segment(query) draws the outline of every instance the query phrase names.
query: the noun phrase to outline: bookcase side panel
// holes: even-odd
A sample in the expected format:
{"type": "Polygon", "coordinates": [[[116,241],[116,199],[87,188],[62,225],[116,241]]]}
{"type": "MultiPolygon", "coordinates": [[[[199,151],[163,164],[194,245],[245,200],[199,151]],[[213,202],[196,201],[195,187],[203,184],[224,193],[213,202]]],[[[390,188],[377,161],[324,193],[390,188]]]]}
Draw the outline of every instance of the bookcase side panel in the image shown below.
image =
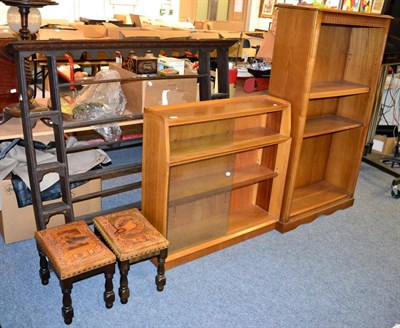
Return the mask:
{"type": "Polygon", "coordinates": [[[273,55],[274,65],[274,69],[271,73],[269,89],[269,95],[286,100],[291,104],[291,142],[290,159],[288,164],[285,189],[281,216],[284,221],[288,219],[296,178],[303,139],[303,133],[307,115],[308,97],[311,86],[311,78],[315,60],[317,45],[316,41],[319,33],[319,24],[321,19],[317,13],[312,11],[294,10],[283,8],[279,8],[279,19],[277,27],[273,55]]]}
{"type": "Polygon", "coordinates": [[[144,118],[143,132],[146,139],[143,143],[143,149],[142,190],[146,192],[142,192],[142,210],[143,214],[155,228],[165,236],[166,234],[166,223],[168,192],[169,170],[168,164],[169,160],[169,155],[168,128],[164,120],[159,116],[154,113],[145,111],[144,118]]]}
{"type": "Polygon", "coordinates": [[[271,215],[279,220],[281,216],[282,204],[284,193],[285,185],[287,174],[287,170],[289,159],[289,155],[291,143],[291,139],[285,142],[277,145],[277,154],[275,162],[275,170],[278,174],[277,177],[272,180],[272,185],[270,193],[270,202],[268,210],[271,215]]]}
{"type": "Polygon", "coordinates": [[[315,12],[301,11],[293,11],[285,9],[279,9],[279,22],[276,32],[276,37],[273,56],[274,60],[274,69],[271,73],[269,89],[269,95],[287,100],[291,103],[292,119],[292,135],[301,134],[303,126],[298,126],[302,121],[308,100],[308,94],[310,89],[311,77],[311,73],[314,68],[314,64],[316,48],[315,40],[318,33],[318,16],[315,12]]]}

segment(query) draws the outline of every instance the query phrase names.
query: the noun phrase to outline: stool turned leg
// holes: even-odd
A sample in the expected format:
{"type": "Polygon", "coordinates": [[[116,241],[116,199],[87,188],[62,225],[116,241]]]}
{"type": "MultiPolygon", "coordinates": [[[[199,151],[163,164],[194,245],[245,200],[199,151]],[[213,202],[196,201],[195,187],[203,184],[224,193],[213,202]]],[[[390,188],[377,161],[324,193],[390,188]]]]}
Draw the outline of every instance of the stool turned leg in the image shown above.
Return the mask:
{"type": "Polygon", "coordinates": [[[74,315],[74,311],[72,305],[71,293],[72,287],[73,282],[71,278],[70,279],[60,280],[61,287],[63,295],[62,303],[63,303],[62,311],[62,315],[64,319],[64,323],[68,325],[72,323],[72,319],[74,315]]]}
{"type": "Polygon", "coordinates": [[[129,260],[124,260],[126,261],[119,261],[118,264],[119,269],[120,273],[120,279],[119,294],[120,300],[122,304],[126,304],[130,295],[130,291],[128,285],[128,280],[129,264],[129,260]]]}
{"type": "Polygon", "coordinates": [[[49,282],[50,276],[50,274],[48,266],[48,262],[45,254],[40,250],[38,250],[40,259],[40,267],[39,274],[41,279],[41,283],[46,286],[49,282]]]}
{"type": "Polygon", "coordinates": [[[160,251],[160,253],[157,258],[158,258],[157,277],[156,275],[155,282],[157,287],[157,291],[162,292],[166,283],[165,270],[165,260],[167,256],[168,250],[169,249],[165,249],[160,251]]]}
{"type": "Polygon", "coordinates": [[[113,289],[113,281],[112,281],[115,271],[115,263],[108,265],[104,272],[105,274],[105,286],[104,299],[106,306],[108,309],[112,308],[113,304],[115,300],[115,295],[113,289]]]}

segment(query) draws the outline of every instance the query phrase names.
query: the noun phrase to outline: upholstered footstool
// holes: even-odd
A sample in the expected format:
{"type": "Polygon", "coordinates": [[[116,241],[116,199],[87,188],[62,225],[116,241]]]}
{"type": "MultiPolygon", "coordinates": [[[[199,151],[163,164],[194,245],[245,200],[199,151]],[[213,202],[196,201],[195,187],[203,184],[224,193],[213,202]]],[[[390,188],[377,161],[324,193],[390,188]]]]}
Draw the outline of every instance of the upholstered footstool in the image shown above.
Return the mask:
{"type": "Polygon", "coordinates": [[[131,209],[102,216],[95,217],[93,221],[96,233],[100,234],[105,241],[117,257],[120,274],[120,282],[119,293],[121,304],[127,304],[130,293],[128,285],[128,277],[129,267],[131,263],[135,263],[147,259],[157,257],[157,274],[155,280],[158,292],[163,290],[166,283],[165,270],[165,260],[167,256],[169,242],[155,229],[137,209],[131,209]]]}
{"type": "Polygon", "coordinates": [[[50,275],[48,264],[49,261],[60,281],[63,297],[62,315],[66,324],[70,324],[74,315],[74,311],[72,306],[71,293],[73,282],[103,272],[105,275],[105,283],[104,300],[107,308],[112,308],[115,298],[112,280],[115,270],[116,256],[101,241],[94,233],[84,221],[77,221],[63,225],[35,232],[35,236],[38,246],[40,261],[40,276],[43,285],[47,285],[49,281],[50,275]]]}

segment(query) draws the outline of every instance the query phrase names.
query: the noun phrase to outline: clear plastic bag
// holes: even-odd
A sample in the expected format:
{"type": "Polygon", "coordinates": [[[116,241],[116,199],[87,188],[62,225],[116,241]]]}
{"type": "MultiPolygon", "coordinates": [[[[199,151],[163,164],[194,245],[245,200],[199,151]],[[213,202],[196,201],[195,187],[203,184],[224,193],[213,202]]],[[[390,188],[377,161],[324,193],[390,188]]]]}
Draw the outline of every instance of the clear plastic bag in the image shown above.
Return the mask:
{"type": "MultiPolygon", "coordinates": [[[[78,119],[93,120],[121,115],[125,109],[127,101],[121,87],[120,82],[112,82],[108,83],[86,85],[80,92],[74,100],[73,118],[78,119]]],[[[112,123],[108,124],[96,125],[92,128],[104,137],[105,141],[115,141],[119,139],[121,135],[121,129],[118,123],[112,123]]],[[[118,72],[114,70],[107,71],[100,71],[95,76],[94,81],[100,81],[114,79],[120,79],[120,76],[118,72]]]]}

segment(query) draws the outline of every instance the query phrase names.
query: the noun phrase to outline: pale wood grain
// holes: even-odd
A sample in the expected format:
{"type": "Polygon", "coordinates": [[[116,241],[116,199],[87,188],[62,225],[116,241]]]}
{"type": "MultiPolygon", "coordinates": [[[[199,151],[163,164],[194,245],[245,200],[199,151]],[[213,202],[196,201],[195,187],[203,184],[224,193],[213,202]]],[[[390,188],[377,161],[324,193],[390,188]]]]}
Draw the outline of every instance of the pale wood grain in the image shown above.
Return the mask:
{"type": "Polygon", "coordinates": [[[255,96],[204,102],[146,108],[144,112],[143,195],[143,214],[166,235],[170,243],[167,267],[175,266],[267,231],[273,229],[279,218],[290,145],[290,104],[277,98],[268,96],[255,96]]]}
{"type": "Polygon", "coordinates": [[[292,142],[280,221],[277,227],[280,231],[287,231],[296,227],[300,224],[310,222],[322,214],[327,214],[337,209],[352,205],[354,192],[373,104],[378,76],[390,20],[388,16],[372,15],[302,6],[279,5],[279,18],[276,31],[273,58],[273,66],[268,94],[288,100],[291,104],[292,142]]]}

